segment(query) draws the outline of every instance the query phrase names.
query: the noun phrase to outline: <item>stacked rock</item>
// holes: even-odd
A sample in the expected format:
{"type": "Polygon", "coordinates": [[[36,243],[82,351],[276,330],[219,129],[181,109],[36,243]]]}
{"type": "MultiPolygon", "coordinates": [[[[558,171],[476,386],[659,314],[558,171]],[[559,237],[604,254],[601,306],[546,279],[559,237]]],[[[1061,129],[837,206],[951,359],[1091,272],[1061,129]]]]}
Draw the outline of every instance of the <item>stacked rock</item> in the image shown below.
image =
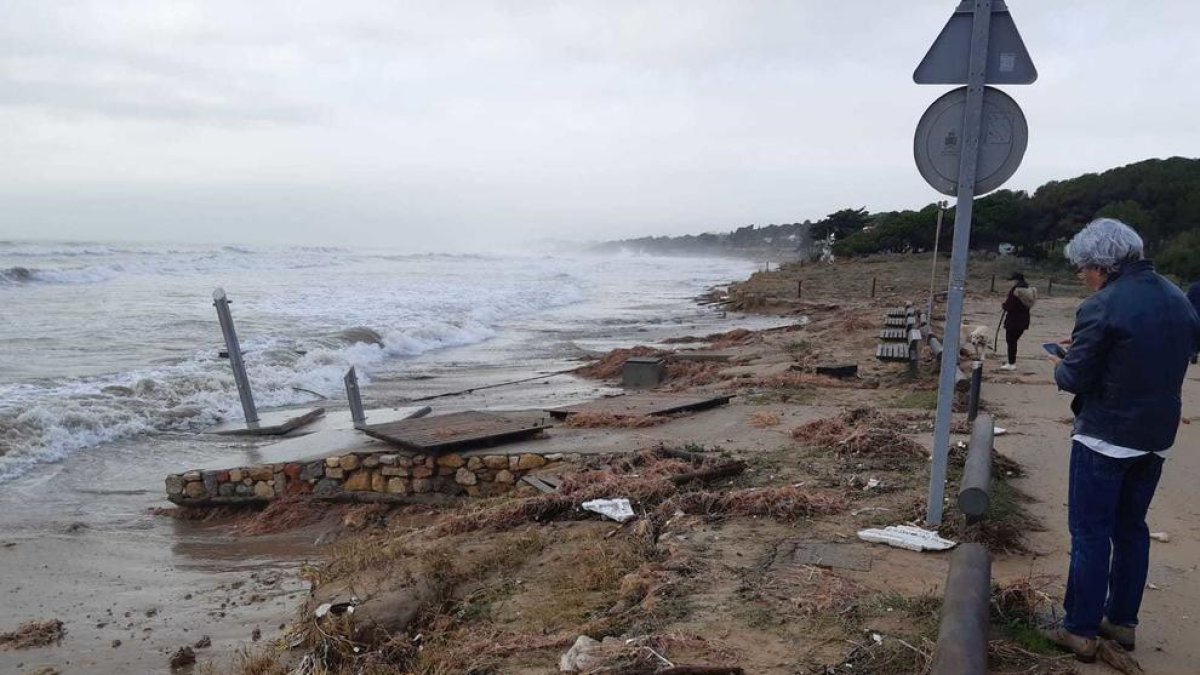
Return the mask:
{"type": "Polygon", "coordinates": [[[263,502],[287,495],[331,496],[342,493],[368,492],[393,495],[439,493],[477,497],[494,496],[513,490],[521,477],[530,471],[561,461],[578,461],[578,455],[549,454],[491,455],[464,456],[460,454],[431,455],[388,453],[352,453],[303,463],[297,462],[270,464],[224,470],[195,470],[167,476],[165,483],[167,499],[179,505],[207,505],[263,502]]]}

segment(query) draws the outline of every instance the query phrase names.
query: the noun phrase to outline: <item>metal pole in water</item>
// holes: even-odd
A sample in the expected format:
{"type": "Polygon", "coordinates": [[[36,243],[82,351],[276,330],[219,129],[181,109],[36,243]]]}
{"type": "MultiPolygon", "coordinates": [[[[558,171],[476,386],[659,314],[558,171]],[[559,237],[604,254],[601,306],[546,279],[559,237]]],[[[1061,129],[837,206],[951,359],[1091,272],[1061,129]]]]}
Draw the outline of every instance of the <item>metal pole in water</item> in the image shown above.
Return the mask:
{"type": "Polygon", "coordinates": [[[216,288],[213,293],[213,299],[224,338],[245,418],[248,425],[256,425],[259,419],[244,364],[240,347],[229,308],[229,301],[223,288],[216,288]]]}
{"type": "Polygon", "coordinates": [[[362,426],[366,423],[366,418],[360,394],[355,368],[351,367],[344,377],[344,383],[350,408],[353,423],[356,429],[362,426]]]}
{"type": "Polygon", "coordinates": [[[988,44],[993,0],[976,0],[974,7],[969,73],[964,112],[962,142],[957,189],[957,198],[945,325],[945,348],[942,354],[937,413],[935,422],[933,458],[927,507],[927,525],[940,525],[942,521],[952,412],[966,280],[969,245],[980,144],[988,44]]]}

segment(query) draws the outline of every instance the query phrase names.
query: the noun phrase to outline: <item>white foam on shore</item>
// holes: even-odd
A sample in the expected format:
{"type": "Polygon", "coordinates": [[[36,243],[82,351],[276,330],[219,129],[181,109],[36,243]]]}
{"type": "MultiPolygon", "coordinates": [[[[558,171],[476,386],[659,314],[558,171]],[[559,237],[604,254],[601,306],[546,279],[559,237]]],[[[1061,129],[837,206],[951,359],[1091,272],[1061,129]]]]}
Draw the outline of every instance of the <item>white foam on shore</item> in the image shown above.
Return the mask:
{"type": "MultiPolygon", "coordinates": [[[[365,336],[379,335],[379,342],[350,342],[330,325],[327,334],[300,339],[280,333],[256,334],[243,338],[242,344],[257,406],[262,409],[319,401],[311,392],[339,400],[343,395],[343,375],[353,365],[366,385],[375,370],[433,350],[478,343],[494,336],[499,322],[580,301],[585,297],[575,284],[559,282],[552,289],[543,284],[503,285],[490,292],[450,285],[405,297],[343,298],[341,304],[348,319],[372,309],[378,321],[387,313],[394,318],[389,326],[366,326],[365,336]]],[[[0,483],[22,475],[39,463],[60,461],[72,453],[143,433],[172,430],[198,430],[223,420],[243,417],[229,364],[211,349],[195,352],[177,364],[94,377],[0,385],[0,483]]],[[[294,298],[265,298],[245,303],[263,312],[285,314],[300,324],[326,325],[339,314],[324,306],[294,298]],[[312,317],[297,317],[299,305],[311,311],[312,317]]]]}
{"type": "Polygon", "coordinates": [[[340,401],[344,396],[342,379],[348,367],[355,366],[364,385],[377,373],[401,373],[410,359],[441,349],[482,343],[512,329],[534,330],[549,350],[564,334],[580,335],[596,328],[603,318],[628,326],[659,321],[663,311],[690,305],[690,298],[705,284],[741,276],[753,265],[734,261],[685,261],[642,258],[567,258],[358,252],[335,248],[160,247],[134,248],[92,244],[40,246],[0,242],[0,270],[14,267],[83,275],[74,287],[66,278],[0,285],[0,295],[17,321],[0,327],[0,340],[16,355],[0,368],[0,484],[84,450],[147,433],[196,430],[243,416],[228,361],[217,357],[221,342],[210,300],[211,289],[220,284],[229,290],[256,401],[260,409],[311,403],[323,396],[340,401]],[[114,278],[85,277],[99,270],[115,272],[114,278]]]}

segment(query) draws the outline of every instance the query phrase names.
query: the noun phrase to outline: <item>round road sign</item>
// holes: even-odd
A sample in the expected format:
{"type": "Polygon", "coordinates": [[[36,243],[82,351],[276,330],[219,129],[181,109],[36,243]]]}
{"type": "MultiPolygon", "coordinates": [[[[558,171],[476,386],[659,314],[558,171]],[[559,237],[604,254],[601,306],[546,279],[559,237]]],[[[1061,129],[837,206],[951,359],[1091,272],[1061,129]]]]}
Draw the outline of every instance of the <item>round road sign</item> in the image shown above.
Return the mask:
{"type": "MultiPolygon", "coordinates": [[[[919,173],[936,191],[956,197],[963,135],[962,129],[967,87],[952,90],[936,100],[923,115],[917,126],[914,144],[914,154],[919,173]]],[[[1028,126],[1022,111],[1013,99],[998,89],[985,87],[975,190],[977,196],[998,188],[1013,175],[1021,162],[1028,142],[1028,126]]]]}

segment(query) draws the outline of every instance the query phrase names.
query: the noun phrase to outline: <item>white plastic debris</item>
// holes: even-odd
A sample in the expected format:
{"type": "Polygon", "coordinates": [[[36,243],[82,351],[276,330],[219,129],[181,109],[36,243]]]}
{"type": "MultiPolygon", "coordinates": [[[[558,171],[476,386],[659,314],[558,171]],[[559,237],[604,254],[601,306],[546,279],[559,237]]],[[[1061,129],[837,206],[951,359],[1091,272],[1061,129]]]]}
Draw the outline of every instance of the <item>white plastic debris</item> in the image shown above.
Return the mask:
{"type": "Polygon", "coordinates": [[[624,498],[619,498],[615,499],[600,499],[588,501],[580,504],[583,509],[597,513],[612,520],[623,523],[630,519],[635,517],[630,501],[624,498]]]}
{"type": "Polygon", "coordinates": [[[1162,543],[1166,543],[1170,542],[1170,535],[1166,532],[1153,532],[1149,534],[1150,538],[1154,540],[1162,543]]]}
{"type": "Polygon", "coordinates": [[[1000,427],[995,425],[993,430],[994,436],[1000,436],[1004,435],[1008,433],[1006,428],[1000,427]]]}
{"type": "Polygon", "coordinates": [[[887,545],[912,551],[945,550],[956,546],[956,542],[940,537],[936,532],[909,525],[899,525],[879,529],[875,528],[858,531],[858,537],[865,541],[873,543],[882,543],[887,545]]]}
{"type": "Polygon", "coordinates": [[[592,654],[600,646],[601,642],[581,634],[571,648],[560,657],[559,671],[566,673],[576,673],[589,669],[598,663],[598,658],[592,654]]]}
{"type": "Polygon", "coordinates": [[[867,482],[864,488],[863,487],[864,491],[869,491],[877,487],[881,484],[881,480],[874,478],[870,478],[867,482]]]}
{"type": "Polygon", "coordinates": [[[871,636],[872,640],[877,644],[882,644],[884,640],[883,636],[878,633],[872,633],[871,636]]]}
{"type": "Polygon", "coordinates": [[[314,611],[314,615],[319,619],[329,614],[335,615],[340,615],[344,613],[354,613],[356,598],[350,602],[334,603],[324,603],[318,606],[314,611]]]}

